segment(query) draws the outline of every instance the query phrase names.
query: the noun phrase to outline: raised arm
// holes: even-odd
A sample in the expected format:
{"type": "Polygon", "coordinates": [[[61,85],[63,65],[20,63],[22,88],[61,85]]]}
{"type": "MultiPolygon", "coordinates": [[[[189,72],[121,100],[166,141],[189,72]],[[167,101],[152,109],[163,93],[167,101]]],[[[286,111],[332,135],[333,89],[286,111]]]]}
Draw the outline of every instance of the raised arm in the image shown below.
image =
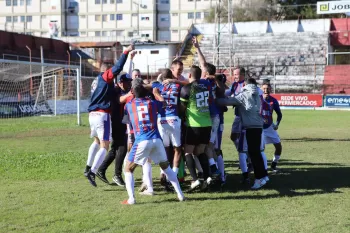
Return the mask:
{"type": "Polygon", "coordinates": [[[133,59],[137,52],[138,51],[132,51],[130,54],[129,64],[129,68],[128,73],[130,76],[131,77],[132,77],[133,63],[133,59]]]}
{"type": "Polygon", "coordinates": [[[206,62],[205,58],[200,49],[200,47],[197,39],[194,35],[192,38],[192,41],[194,47],[195,47],[197,54],[198,52],[198,57],[201,69],[203,69],[203,66],[204,68],[206,62]]]}

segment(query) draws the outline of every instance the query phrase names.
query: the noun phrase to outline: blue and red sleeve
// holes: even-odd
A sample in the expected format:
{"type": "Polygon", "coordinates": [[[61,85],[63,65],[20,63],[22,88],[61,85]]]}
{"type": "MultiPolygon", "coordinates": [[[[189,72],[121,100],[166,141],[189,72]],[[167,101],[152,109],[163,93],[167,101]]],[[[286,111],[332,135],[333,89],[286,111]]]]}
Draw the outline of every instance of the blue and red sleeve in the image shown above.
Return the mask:
{"type": "Polygon", "coordinates": [[[129,51],[124,51],[117,63],[114,66],[103,73],[102,78],[108,83],[114,82],[113,81],[114,77],[116,76],[122,71],[128,56],[129,51]]]}
{"type": "Polygon", "coordinates": [[[277,100],[275,98],[273,101],[273,108],[277,115],[277,122],[281,122],[282,116],[282,112],[281,112],[279,104],[277,100]]]}

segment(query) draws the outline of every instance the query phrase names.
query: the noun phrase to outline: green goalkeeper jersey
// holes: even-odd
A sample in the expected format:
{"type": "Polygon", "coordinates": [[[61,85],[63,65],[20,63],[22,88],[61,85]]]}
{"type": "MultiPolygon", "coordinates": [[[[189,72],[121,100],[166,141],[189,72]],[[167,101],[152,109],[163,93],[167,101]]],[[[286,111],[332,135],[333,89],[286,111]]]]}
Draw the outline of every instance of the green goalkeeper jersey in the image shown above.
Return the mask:
{"type": "Polygon", "coordinates": [[[185,115],[186,117],[186,125],[190,127],[207,127],[211,126],[211,119],[210,114],[209,105],[212,100],[212,96],[211,87],[210,83],[205,80],[201,79],[186,85],[181,89],[180,100],[188,105],[187,106],[185,115]]]}

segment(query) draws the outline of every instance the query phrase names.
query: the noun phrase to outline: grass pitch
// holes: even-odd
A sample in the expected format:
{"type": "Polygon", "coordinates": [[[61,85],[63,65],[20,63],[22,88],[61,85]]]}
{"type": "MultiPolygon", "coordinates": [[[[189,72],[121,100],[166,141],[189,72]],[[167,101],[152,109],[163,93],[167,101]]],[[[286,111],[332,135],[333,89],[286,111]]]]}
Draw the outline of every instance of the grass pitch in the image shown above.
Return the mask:
{"type": "MultiPolygon", "coordinates": [[[[183,203],[176,202],[176,195],[163,192],[157,182],[159,168],[153,168],[156,195],[152,197],[136,195],[137,206],[122,206],[118,203],[128,196],[124,189],[114,186],[107,186],[97,180],[99,187],[93,188],[83,175],[88,149],[90,142],[87,115],[83,117],[84,127],[75,126],[75,117],[63,117],[51,118],[37,117],[0,120],[0,232],[230,232],[350,232],[350,180],[350,162],[349,157],[350,139],[349,113],[336,111],[299,111],[285,110],[279,132],[282,139],[283,152],[280,164],[281,172],[270,177],[270,183],[260,191],[253,191],[239,184],[240,172],[237,168],[237,155],[228,137],[232,121],[232,111],[226,114],[226,119],[223,149],[228,181],[226,187],[222,192],[196,193],[186,195],[189,200],[183,203]]],[[[273,154],[273,145],[268,145],[266,153],[271,161],[273,154]]],[[[137,188],[140,183],[140,167],[135,174],[137,188]]],[[[111,182],[113,164],[107,174],[111,182]]]]}

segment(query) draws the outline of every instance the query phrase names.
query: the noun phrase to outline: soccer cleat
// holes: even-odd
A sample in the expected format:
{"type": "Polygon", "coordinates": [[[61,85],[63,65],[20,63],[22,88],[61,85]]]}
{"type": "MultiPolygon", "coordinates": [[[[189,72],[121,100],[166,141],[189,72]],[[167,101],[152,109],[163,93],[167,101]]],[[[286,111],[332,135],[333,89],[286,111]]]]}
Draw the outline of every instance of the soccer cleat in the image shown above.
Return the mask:
{"type": "Polygon", "coordinates": [[[147,185],[144,183],[142,183],[139,189],[139,192],[144,192],[142,191],[147,190],[147,185]]]}
{"type": "Polygon", "coordinates": [[[250,184],[249,173],[247,172],[243,173],[242,172],[242,177],[240,182],[242,185],[249,184],[250,184]]]}
{"type": "Polygon", "coordinates": [[[181,195],[183,196],[179,195],[181,196],[178,196],[178,200],[181,202],[182,202],[186,200],[185,196],[181,195]]]}
{"type": "Polygon", "coordinates": [[[104,172],[100,171],[97,171],[96,175],[97,177],[98,178],[105,183],[109,184],[109,182],[106,177],[104,172]]]}
{"type": "Polygon", "coordinates": [[[124,187],[125,185],[125,183],[121,175],[116,175],[111,179],[119,186],[124,187]]]}
{"type": "Polygon", "coordinates": [[[145,190],[144,191],[139,193],[140,195],[149,196],[153,196],[154,194],[154,192],[149,192],[147,189],[145,190]]]}
{"type": "Polygon", "coordinates": [[[254,185],[250,188],[254,190],[255,190],[259,189],[265,185],[266,183],[265,178],[261,178],[263,179],[256,179],[254,185]]]}
{"type": "Polygon", "coordinates": [[[208,177],[207,180],[204,181],[201,186],[201,191],[205,191],[208,190],[209,186],[214,183],[213,179],[210,177],[208,177]]]}
{"type": "Polygon", "coordinates": [[[131,204],[128,200],[124,200],[120,203],[123,205],[131,205],[135,204],[135,201],[131,202],[131,204]]]}
{"type": "Polygon", "coordinates": [[[90,166],[86,166],[85,170],[84,171],[84,175],[86,178],[91,168],[90,166]]]}
{"type": "Polygon", "coordinates": [[[161,186],[166,186],[167,184],[167,180],[165,175],[163,173],[160,178],[160,182],[161,186]]]}
{"type": "Polygon", "coordinates": [[[274,172],[278,172],[277,163],[278,162],[272,162],[271,165],[271,170],[274,172]]]}
{"type": "Polygon", "coordinates": [[[264,179],[266,183],[269,182],[269,177],[267,176],[263,177],[265,178],[261,178],[264,179]]]}
{"type": "Polygon", "coordinates": [[[197,174],[199,180],[203,181],[203,179],[204,181],[203,172],[198,172],[198,176],[197,174]]]}
{"type": "Polygon", "coordinates": [[[246,171],[249,173],[254,171],[254,169],[252,163],[248,163],[247,166],[248,170],[246,171]]]}
{"type": "Polygon", "coordinates": [[[89,171],[86,177],[87,177],[88,180],[92,186],[97,187],[97,185],[95,179],[95,174],[93,172],[89,171]]]}
{"type": "Polygon", "coordinates": [[[164,190],[167,192],[174,192],[174,190],[172,186],[168,181],[167,183],[164,187],[164,190]]]}
{"type": "Polygon", "coordinates": [[[190,187],[191,189],[192,190],[193,190],[200,186],[201,184],[202,183],[198,180],[197,180],[193,182],[192,182],[190,187]]]}
{"type": "Polygon", "coordinates": [[[220,171],[218,170],[217,170],[211,174],[211,176],[214,180],[219,178],[221,175],[220,171]]]}

